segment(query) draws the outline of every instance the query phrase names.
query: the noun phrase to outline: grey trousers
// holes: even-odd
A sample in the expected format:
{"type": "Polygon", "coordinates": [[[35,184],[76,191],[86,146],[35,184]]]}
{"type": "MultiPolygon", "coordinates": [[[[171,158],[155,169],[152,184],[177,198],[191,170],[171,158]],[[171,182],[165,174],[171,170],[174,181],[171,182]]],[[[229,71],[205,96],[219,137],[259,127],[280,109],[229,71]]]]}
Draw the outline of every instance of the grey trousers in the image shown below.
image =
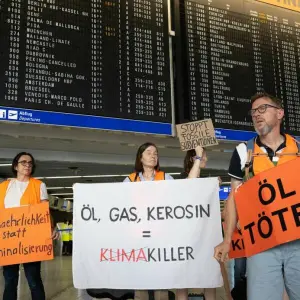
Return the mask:
{"type": "Polygon", "coordinates": [[[290,300],[300,300],[300,240],[296,240],[276,247],[263,252],[248,258],[247,261],[247,300],[282,300],[284,289],[285,287],[290,300]]]}

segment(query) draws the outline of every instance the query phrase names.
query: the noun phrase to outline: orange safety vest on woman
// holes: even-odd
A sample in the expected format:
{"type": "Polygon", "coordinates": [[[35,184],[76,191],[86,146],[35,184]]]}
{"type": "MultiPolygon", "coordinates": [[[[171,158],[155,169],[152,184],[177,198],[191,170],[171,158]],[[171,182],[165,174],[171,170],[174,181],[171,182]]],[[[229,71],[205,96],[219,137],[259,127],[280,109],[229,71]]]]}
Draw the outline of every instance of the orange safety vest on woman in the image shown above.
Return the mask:
{"type": "MultiPolygon", "coordinates": [[[[32,178],[30,178],[28,185],[24,193],[21,198],[20,203],[21,207],[23,205],[32,205],[37,204],[41,202],[41,198],[40,196],[41,194],[40,189],[42,181],[32,178]]],[[[0,209],[4,209],[5,207],[4,203],[6,194],[10,181],[11,180],[6,180],[0,184],[0,209]]]]}
{"type": "MultiPolygon", "coordinates": [[[[165,180],[165,172],[161,171],[155,171],[155,175],[154,179],[155,181],[160,180],[165,180]]],[[[131,182],[137,182],[141,181],[138,173],[134,172],[135,173],[130,174],[128,177],[131,182]]]]}
{"type": "Polygon", "coordinates": [[[255,140],[254,141],[254,146],[252,158],[252,171],[254,176],[264,171],[268,170],[291,160],[296,159],[299,155],[299,151],[297,143],[293,137],[287,134],[285,135],[286,139],[286,147],[282,149],[282,151],[275,154],[278,156],[278,160],[275,164],[269,159],[268,154],[263,151],[257,144],[255,140]]]}

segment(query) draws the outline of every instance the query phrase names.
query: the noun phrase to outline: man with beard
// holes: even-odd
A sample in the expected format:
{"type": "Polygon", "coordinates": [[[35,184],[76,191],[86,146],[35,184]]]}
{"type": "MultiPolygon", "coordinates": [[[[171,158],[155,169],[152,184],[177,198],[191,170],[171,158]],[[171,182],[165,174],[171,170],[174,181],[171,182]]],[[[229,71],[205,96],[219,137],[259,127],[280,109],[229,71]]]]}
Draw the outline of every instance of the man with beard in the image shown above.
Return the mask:
{"type": "MultiPolygon", "coordinates": [[[[249,113],[252,117],[253,123],[258,136],[246,143],[242,143],[237,146],[232,156],[229,168],[229,174],[231,177],[231,186],[233,191],[242,183],[261,172],[275,167],[279,164],[295,159],[299,151],[297,142],[292,136],[285,134],[281,131],[281,124],[284,116],[284,112],[281,100],[265,93],[261,93],[255,95],[251,100],[252,108],[249,113]]],[[[300,239],[267,250],[247,258],[247,300],[282,300],[285,287],[290,300],[295,300],[300,299],[300,239]]],[[[219,261],[223,262],[227,260],[230,247],[232,233],[237,225],[237,215],[234,197],[232,192],[227,202],[226,229],[224,241],[215,248],[215,258],[219,261]]]]}

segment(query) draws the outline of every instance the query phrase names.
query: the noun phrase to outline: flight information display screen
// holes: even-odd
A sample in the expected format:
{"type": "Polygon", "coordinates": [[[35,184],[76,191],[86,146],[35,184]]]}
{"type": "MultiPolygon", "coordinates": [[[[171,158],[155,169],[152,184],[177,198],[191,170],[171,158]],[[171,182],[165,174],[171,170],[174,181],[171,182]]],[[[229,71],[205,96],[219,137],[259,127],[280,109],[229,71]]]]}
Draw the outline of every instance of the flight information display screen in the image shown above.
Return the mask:
{"type": "Polygon", "coordinates": [[[168,0],[64,0],[60,1],[50,0],[0,0],[0,118],[15,121],[100,128],[154,133],[171,134],[171,124],[172,120],[171,107],[170,69],[168,25],[168,0]]]}
{"type": "Polygon", "coordinates": [[[282,99],[284,103],[285,117],[283,126],[287,132],[300,136],[300,130],[300,13],[292,13],[287,10],[260,3],[248,5],[241,1],[195,1],[186,0],[181,2],[181,17],[184,24],[183,39],[187,78],[186,93],[189,103],[189,116],[192,121],[202,119],[212,118],[215,127],[236,130],[253,131],[253,126],[248,112],[250,108],[250,99],[256,92],[265,91],[282,99]]]}

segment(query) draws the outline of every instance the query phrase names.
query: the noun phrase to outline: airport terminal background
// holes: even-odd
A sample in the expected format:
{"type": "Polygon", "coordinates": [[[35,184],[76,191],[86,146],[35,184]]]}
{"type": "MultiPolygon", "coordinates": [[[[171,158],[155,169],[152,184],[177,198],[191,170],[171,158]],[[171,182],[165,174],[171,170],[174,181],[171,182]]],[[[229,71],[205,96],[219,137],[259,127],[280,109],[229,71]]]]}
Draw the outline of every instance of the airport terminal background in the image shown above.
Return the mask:
{"type": "MultiPolygon", "coordinates": [[[[72,185],[76,183],[120,182],[132,171],[137,147],[148,140],[158,145],[161,168],[177,179],[182,171],[184,154],[181,150],[175,128],[176,124],[212,118],[219,145],[207,149],[209,159],[207,167],[201,171],[201,177],[221,176],[223,183],[220,190],[220,204],[222,209],[229,191],[230,179],[227,174],[230,157],[236,145],[254,136],[250,117],[248,113],[251,96],[257,92],[264,91],[283,99],[285,114],[283,129],[297,138],[300,134],[300,34],[299,1],[243,0],[69,0],[64,1],[0,0],[0,179],[11,177],[10,167],[12,158],[20,151],[32,152],[37,161],[36,177],[47,184],[52,215],[57,223],[72,219],[73,196],[72,185]]],[[[84,292],[73,289],[70,256],[62,256],[60,239],[55,245],[56,257],[54,261],[43,263],[42,272],[48,299],[90,299],[84,292]]],[[[20,292],[19,299],[24,300],[30,299],[26,280],[21,269],[20,292]]],[[[225,299],[224,292],[219,289],[219,299],[225,299]]],[[[3,287],[3,279],[0,275],[0,294],[3,287]]]]}

